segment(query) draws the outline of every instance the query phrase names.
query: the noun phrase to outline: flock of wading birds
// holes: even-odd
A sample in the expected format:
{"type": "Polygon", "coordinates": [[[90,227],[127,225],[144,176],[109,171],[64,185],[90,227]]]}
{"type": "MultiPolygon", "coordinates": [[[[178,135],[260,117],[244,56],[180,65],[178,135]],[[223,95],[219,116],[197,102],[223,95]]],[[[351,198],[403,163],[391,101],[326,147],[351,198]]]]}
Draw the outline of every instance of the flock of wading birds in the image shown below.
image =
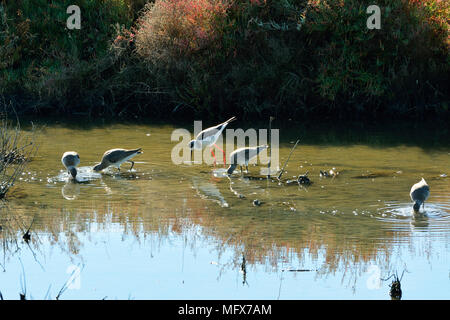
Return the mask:
{"type": "MultiPolygon", "coordinates": [[[[212,147],[214,146],[221,150],[223,154],[225,164],[225,152],[215,144],[223,131],[228,124],[237,118],[233,117],[228,120],[218,125],[205,129],[198,134],[195,139],[189,142],[189,147],[191,151],[191,155],[194,150],[202,150],[206,147],[211,147],[211,154],[215,157],[212,147]]],[[[101,162],[93,167],[94,172],[99,172],[110,166],[116,167],[120,173],[120,166],[125,162],[131,162],[130,172],[135,163],[130,159],[143,152],[141,148],[129,150],[117,148],[106,151],[103,156],[101,162]]],[[[242,173],[242,166],[246,167],[248,173],[248,164],[250,160],[257,156],[260,152],[269,147],[266,145],[252,147],[246,147],[237,149],[230,154],[230,164],[226,174],[231,175],[239,164],[242,173]]],[[[410,196],[414,204],[412,209],[417,212],[427,199],[430,193],[429,187],[423,177],[421,181],[413,185],[410,191],[410,196]]],[[[77,152],[73,151],[69,151],[64,153],[61,160],[70,175],[75,179],[77,174],[77,167],[80,162],[80,158],[77,152]]]]}

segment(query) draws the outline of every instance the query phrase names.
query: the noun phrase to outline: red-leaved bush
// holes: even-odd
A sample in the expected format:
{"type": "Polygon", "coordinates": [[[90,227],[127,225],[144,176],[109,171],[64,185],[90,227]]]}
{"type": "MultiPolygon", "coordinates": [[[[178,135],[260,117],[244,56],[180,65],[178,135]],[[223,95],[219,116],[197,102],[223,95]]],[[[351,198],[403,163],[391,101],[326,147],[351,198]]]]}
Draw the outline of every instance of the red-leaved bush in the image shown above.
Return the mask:
{"type": "Polygon", "coordinates": [[[153,3],[147,4],[142,15],[137,23],[138,27],[136,38],[136,50],[139,55],[147,60],[160,62],[169,61],[174,58],[195,53],[200,51],[208,47],[217,47],[219,44],[218,40],[221,34],[226,16],[226,12],[230,5],[230,0],[157,0],[153,3]]]}

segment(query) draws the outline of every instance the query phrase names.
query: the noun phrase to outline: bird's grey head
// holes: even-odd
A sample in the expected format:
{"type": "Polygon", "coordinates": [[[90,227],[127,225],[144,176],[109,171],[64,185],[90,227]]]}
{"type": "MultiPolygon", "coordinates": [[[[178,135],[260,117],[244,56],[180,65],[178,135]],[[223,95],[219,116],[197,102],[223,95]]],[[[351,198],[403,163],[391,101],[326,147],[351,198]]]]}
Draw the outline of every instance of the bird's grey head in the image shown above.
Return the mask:
{"type": "Polygon", "coordinates": [[[76,168],[75,167],[71,167],[69,170],[71,175],[72,175],[73,178],[76,178],[77,172],[76,168]]]}
{"type": "Polygon", "coordinates": [[[202,150],[202,142],[198,140],[194,139],[189,142],[189,147],[191,151],[196,150],[202,150]]]}
{"type": "Polygon", "coordinates": [[[418,201],[414,203],[413,208],[415,212],[418,212],[420,208],[421,203],[418,201]]]}
{"type": "Polygon", "coordinates": [[[93,167],[93,171],[96,171],[97,172],[102,170],[103,169],[101,165],[101,163],[98,164],[93,167]]]}

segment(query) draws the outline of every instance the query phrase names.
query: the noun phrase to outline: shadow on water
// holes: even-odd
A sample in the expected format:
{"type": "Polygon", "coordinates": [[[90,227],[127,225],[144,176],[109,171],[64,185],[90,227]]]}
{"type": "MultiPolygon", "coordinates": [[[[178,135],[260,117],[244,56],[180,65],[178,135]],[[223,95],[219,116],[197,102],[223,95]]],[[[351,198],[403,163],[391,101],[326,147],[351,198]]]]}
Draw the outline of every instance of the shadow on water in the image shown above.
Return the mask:
{"type": "MultiPolygon", "coordinates": [[[[282,130],[282,143],[291,143],[299,138],[301,139],[300,144],[306,144],[327,146],[343,146],[357,144],[361,144],[373,147],[393,147],[402,145],[419,147],[425,150],[445,148],[450,144],[450,128],[446,122],[429,122],[425,121],[417,122],[393,122],[387,121],[374,123],[352,122],[313,122],[291,119],[275,119],[272,123],[272,128],[282,130]]],[[[69,119],[53,118],[40,119],[24,118],[22,125],[24,129],[30,128],[31,123],[44,128],[58,126],[74,130],[88,130],[118,126],[147,126],[157,128],[171,127],[176,128],[185,128],[193,132],[193,121],[202,121],[203,129],[217,124],[221,120],[201,119],[194,119],[188,122],[178,119],[173,119],[170,124],[163,120],[156,120],[148,118],[130,119],[86,119],[86,117],[73,117],[69,119]]],[[[268,123],[259,120],[252,121],[237,119],[230,128],[241,128],[245,130],[252,128],[268,129],[268,123]]]]}
{"type": "Polygon", "coordinates": [[[328,123],[322,124],[303,124],[293,123],[288,126],[288,130],[283,130],[283,141],[294,141],[298,138],[301,138],[301,144],[306,144],[326,146],[334,146],[363,145],[371,147],[381,148],[403,146],[416,146],[425,150],[429,150],[447,148],[450,143],[450,128],[446,125],[437,125],[433,123],[394,123],[378,124],[374,125],[353,123],[349,124],[332,124],[328,123]]]}

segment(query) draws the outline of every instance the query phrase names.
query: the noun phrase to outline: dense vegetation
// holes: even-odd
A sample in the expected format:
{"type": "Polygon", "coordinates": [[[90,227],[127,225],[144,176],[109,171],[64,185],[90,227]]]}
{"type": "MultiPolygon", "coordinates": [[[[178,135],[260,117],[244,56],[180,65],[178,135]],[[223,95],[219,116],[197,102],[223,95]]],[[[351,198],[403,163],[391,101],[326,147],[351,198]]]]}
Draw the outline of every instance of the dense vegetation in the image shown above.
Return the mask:
{"type": "Polygon", "coordinates": [[[441,117],[449,115],[450,33],[450,5],[448,1],[430,0],[157,0],[149,2],[142,0],[77,0],[81,10],[81,30],[66,29],[67,8],[73,1],[22,0],[14,1],[0,0],[0,103],[13,104],[18,113],[61,114],[74,113],[117,117],[135,115],[156,117],[179,116],[207,116],[222,117],[233,113],[241,117],[274,115],[294,117],[317,117],[343,119],[392,116],[419,118],[430,115],[441,117]],[[370,30],[365,26],[369,15],[365,11],[370,4],[377,4],[381,9],[381,30],[370,30]]]}

